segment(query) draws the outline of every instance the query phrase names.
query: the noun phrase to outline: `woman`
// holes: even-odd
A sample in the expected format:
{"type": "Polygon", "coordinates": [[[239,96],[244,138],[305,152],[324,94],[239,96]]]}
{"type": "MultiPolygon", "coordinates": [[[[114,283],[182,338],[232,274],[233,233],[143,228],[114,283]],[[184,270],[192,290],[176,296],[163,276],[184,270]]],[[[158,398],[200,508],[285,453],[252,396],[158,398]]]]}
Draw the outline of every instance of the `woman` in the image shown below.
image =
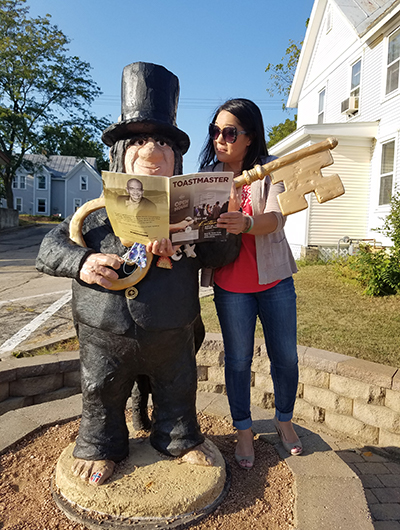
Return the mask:
{"type": "MultiPolygon", "coordinates": [[[[273,422],[285,448],[291,455],[299,455],[302,451],[302,445],[291,423],[298,384],[298,370],[296,328],[296,297],[292,275],[298,270],[283,231],[285,220],[279,208],[276,196],[284,190],[283,184],[272,185],[268,176],[238,190],[237,211],[229,211],[221,215],[217,225],[234,234],[242,233],[242,245],[239,257],[231,264],[216,270],[214,276],[214,297],[224,341],[226,385],[233,423],[237,430],[236,460],[243,469],[252,469],[254,461],[253,434],[251,429],[250,398],[251,367],[254,343],[254,335],[257,315],[261,321],[271,366],[271,374],[274,385],[276,414],[273,422]]],[[[200,156],[200,169],[206,171],[232,171],[235,177],[258,164],[264,164],[273,159],[268,154],[265,141],[263,120],[260,110],[252,101],[245,99],[232,99],[223,104],[216,112],[209,128],[209,136],[200,156]]]]}

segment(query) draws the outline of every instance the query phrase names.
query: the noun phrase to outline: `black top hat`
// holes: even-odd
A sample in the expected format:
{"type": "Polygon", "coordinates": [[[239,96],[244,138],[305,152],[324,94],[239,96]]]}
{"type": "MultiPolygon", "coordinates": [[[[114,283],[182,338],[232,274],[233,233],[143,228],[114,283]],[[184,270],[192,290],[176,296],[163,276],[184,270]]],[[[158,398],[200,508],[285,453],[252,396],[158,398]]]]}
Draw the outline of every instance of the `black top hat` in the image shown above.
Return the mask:
{"type": "Polygon", "coordinates": [[[111,146],[118,140],[126,139],[135,134],[149,134],[156,133],[172,140],[181,150],[183,154],[187,152],[190,142],[188,135],[176,127],[176,117],[179,94],[179,80],[174,74],[162,66],[149,63],[137,62],[126,66],[123,70],[121,92],[121,117],[119,122],[110,126],[103,132],[102,139],[106,145],[111,146]]]}

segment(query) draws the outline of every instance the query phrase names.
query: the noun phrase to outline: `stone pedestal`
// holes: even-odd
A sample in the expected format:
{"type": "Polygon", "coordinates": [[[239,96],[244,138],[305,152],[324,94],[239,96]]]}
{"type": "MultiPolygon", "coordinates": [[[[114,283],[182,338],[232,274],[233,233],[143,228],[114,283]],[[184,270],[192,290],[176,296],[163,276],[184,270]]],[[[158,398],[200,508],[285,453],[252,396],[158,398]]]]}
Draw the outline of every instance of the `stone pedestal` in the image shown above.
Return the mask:
{"type": "Polygon", "coordinates": [[[85,525],[88,529],[109,528],[134,529],[169,528],[182,528],[194,523],[211,512],[221,503],[229,488],[229,477],[224,460],[218,449],[214,446],[217,457],[216,466],[201,466],[189,464],[175,458],[170,458],[156,451],[150,444],[148,438],[130,438],[130,456],[115,467],[114,475],[99,488],[86,483],[72,474],[71,467],[74,460],[72,454],[74,443],[67,447],[59,457],[53,482],[53,497],[58,506],[70,519],[85,525]]]}

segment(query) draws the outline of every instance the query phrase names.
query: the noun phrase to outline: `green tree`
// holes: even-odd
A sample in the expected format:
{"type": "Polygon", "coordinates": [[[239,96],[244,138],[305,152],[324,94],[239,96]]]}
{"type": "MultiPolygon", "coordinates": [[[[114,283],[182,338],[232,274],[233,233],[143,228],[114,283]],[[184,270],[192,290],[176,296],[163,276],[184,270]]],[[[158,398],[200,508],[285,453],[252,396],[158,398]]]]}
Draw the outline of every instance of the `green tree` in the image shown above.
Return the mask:
{"type": "Polygon", "coordinates": [[[68,45],[70,41],[58,27],[50,23],[50,15],[29,19],[26,0],[0,0],[0,148],[11,160],[11,164],[1,170],[2,183],[8,207],[13,208],[12,180],[17,170],[23,163],[23,156],[30,151],[39,152],[46,135],[43,127],[50,126],[59,128],[77,126],[88,132],[98,133],[104,122],[95,118],[90,111],[90,105],[102,92],[89,75],[90,64],[68,54],[68,45]]]}
{"type": "Polygon", "coordinates": [[[271,97],[274,97],[276,93],[282,96],[282,109],[286,111],[286,105],[285,103],[289,95],[299,58],[303,42],[296,43],[290,39],[288,48],[286,50],[285,56],[282,58],[280,63],[274,65],[270,62],[264,71],[270,73],[270,85],[266,90],[271,97]]]}
{"type": "MultiPolygon", "coordinates": [[[[54,155],[76,156],[78,158],[84,159],[87,157],[92,157],[96,158],[97,166],[98,170],[108,170],[109,166],[109,161],[105,151],[105,145],[100,141],[94,140],[91,132],[78,126],[56,125],[43,126],[43,139],[40,147],[39,152],[47,156],[54,155]]],[[[105,123],[103,129],[108,124],[105,123]]]]}
{"type": "Polygon", "coordinates": [[[296,114],[292,120],[288,118],[283,122],[277,125],[268,128],[267,130],[268,134],[268,138],[267,147],[270,148],[284,138],[296,130],[297,122],[297,116],[296,114]]]}
{"type": "MultiPolygon", "coordinates": [[[[264,71],[270,73],[269,87],[266,89],[269,95],[273,97],[277,94],[282,95],[282,109],[287,111],[286,103],[293,81],[301,51],[303,42],[295,42],[289,39],[289,45],[286,50],[285,54],[282,58],[280,63],[276,64],[269,63],[264,71]]],[[[270,148],[297,129],[297,115],[292,119],[287,119],[283,122],[277,125],[270,127],[268,131],[269,137],[267,144],[270,148]]],[[[306,27],[308,26],[309,18],[306,22],[306,27]]]]}

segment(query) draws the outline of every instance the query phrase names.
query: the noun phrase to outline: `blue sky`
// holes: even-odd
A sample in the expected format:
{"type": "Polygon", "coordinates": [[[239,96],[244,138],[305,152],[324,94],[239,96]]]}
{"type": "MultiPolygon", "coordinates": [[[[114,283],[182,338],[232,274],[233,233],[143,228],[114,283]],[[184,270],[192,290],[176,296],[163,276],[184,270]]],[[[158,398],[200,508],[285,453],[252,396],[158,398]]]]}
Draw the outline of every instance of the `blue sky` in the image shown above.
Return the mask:
{"type": "Polygon", "coordinates": [[[120,89],[122,68],[127,64],[138,61],[152,62],[164,66],[178,76],[181,89],[177,125],[191,137],[191,146],[184,158],[184,173],[196,171],[198,156],[205,139],[209,122],[216,108],[227,99],[233,97],[246,97],[256,102],[262,111],[266,129],[283,121],[294,114],[282,111],[280,96],[270,97],[266,91],[270,75],[264,71],[268,63],[279,63],[291,39],[297,42],[302,41],[306,30],[305,23],[311,12],[314,0],[202,0],[198,2],[187,0],[158,0],[113,2],[102,0],[27,0],[31,16],[50,14],[53,22],[71,39],[70,52],[92,65],[91,76],[104,93],[91,109],[99,116],[108,116],[115,123],[120,113],[120,89]]]}

